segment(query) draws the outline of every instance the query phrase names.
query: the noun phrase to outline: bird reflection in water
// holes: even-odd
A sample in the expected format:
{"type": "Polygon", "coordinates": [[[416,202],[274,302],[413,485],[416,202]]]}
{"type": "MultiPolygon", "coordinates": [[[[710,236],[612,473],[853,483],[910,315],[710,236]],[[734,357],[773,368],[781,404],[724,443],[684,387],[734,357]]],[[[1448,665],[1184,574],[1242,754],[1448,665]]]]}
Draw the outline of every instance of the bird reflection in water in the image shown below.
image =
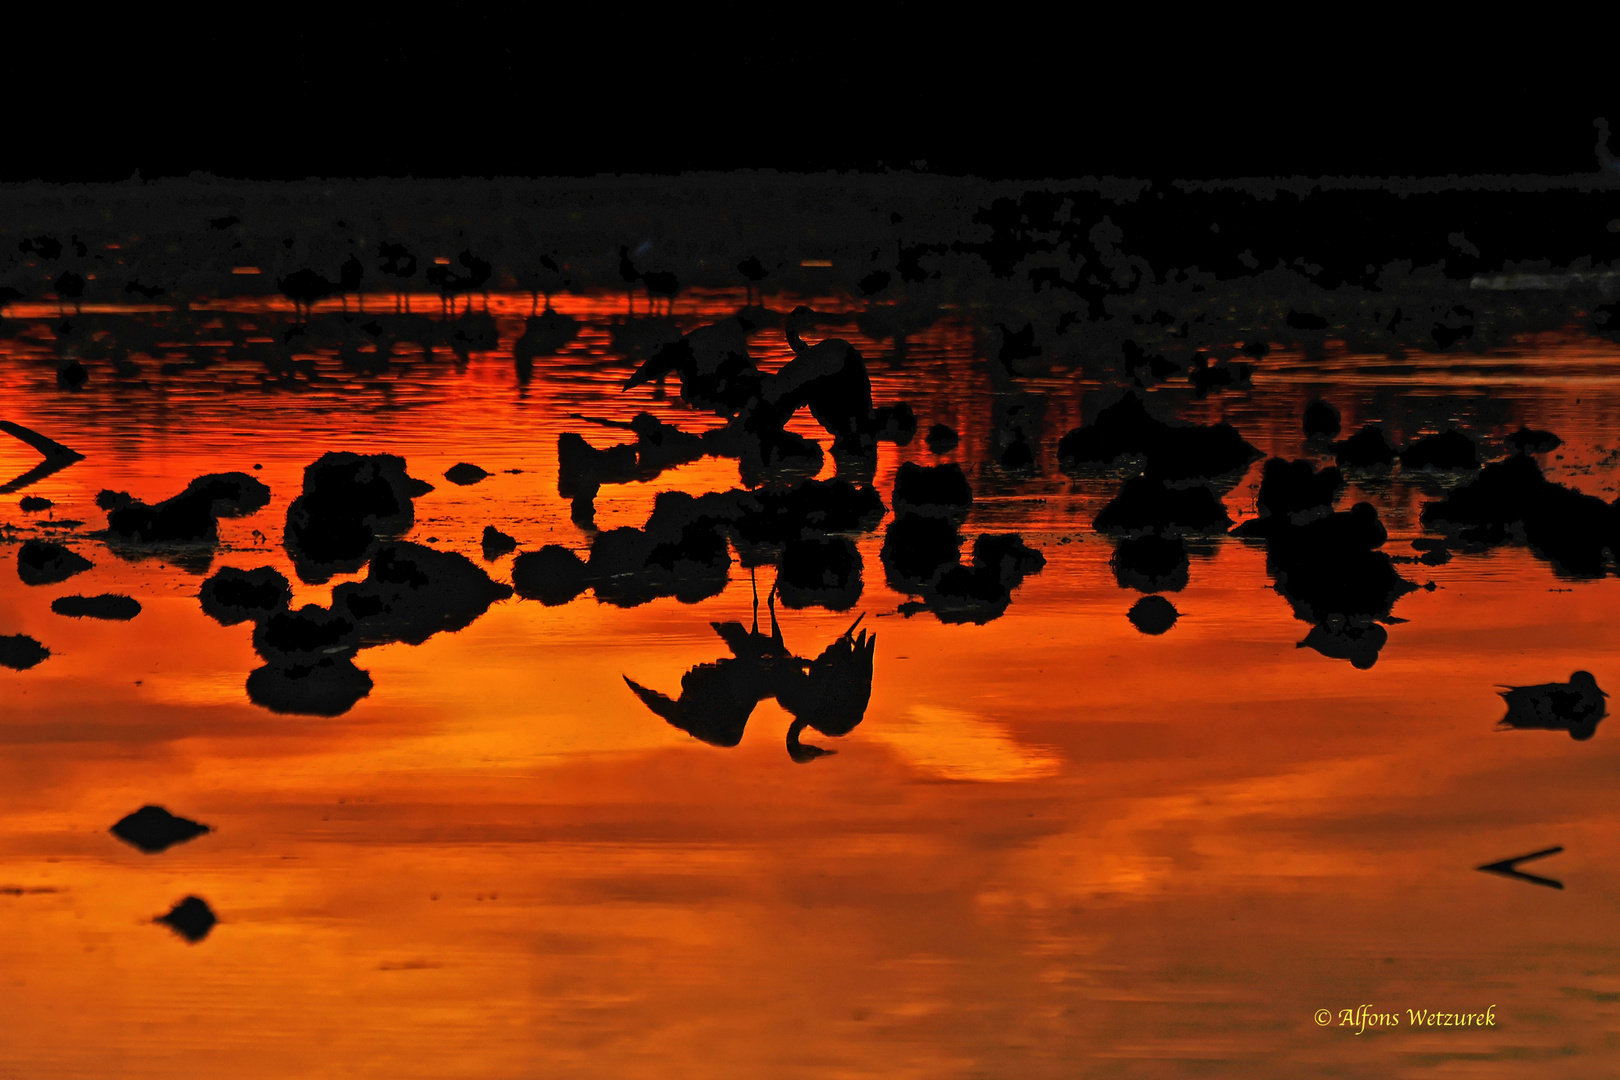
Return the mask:
{"type": "Polygon", "coordinates": [[[752,627],[746,628],[739,622],[711,623],[734,656],[692,667],[682,678],[680,698],[673,699],[624,677],[628,686],[649,708],[672,725],[713,746],[738,746],[754,707],[772,697],[794,718],[785,739],[791,760],[801,764],[835,751],[799,741],[806,726],[828,736],[844,736],[862,721],[871,696],[875,635],[857,630],[864,614],[812,661],[797,657],[786,646],[775,614],[775,582],[768,596],[770,634],[759,631],[757,585],[754,590],[752,627]]]}

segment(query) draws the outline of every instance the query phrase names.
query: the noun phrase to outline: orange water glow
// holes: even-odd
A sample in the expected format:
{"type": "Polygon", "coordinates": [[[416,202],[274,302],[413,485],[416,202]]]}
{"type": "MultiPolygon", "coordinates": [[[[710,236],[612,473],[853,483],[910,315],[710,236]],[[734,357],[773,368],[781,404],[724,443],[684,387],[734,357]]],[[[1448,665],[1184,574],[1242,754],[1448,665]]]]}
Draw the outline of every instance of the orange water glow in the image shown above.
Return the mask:
{"type": "MultiPolygon", "coordinates": [[[[199,610],[199,575],[159,558],[127,563],[91,539],[72,542],[96,566],[62,585],[30,587],[0,572],[0,633],[34,635],[53,656],[24,673],[0,668],[0,1074],[33,1077],[822,1077],[1517,1076],[1555,1066],[1560,1075],[1599,1075],[1620,1044],[1620,736],[1498,731],[1496,684],[1562,680],[1579,667],[1620,685],[1619,580],[1567,581],[1519,547],[1401,570],[1438,587],[1404,596],[1377,666],[1363,671],[1296,646],[1308,630],[1270,586],[1263,550],[1228,539],[1195,556],[1171,634],[1139,635],[1090,521],[1114,486],[1058,472],[1055,445],[1097,385],[1061,369],[1019,381],[1043,412],[1039,478],[1009,479],[990,462],[998,390],[963,314],[943,311],[894,371],[853,325],[823,326],[871,356],[876,399],[912,401],[922,424],[951,423],[978,499],[965,531],[1017,530],[1048,558],[1001,618],[979,627],[900,615],[878,558],[881,530],[862,539],[866,621],[879,637],[872,705],[835,755],[798,767],[783,752],[786,713],[767,702],[734,750],[700,744],[644,709],[621,676],[673,693],[687,667],[724,655],[709,621],[748,618],[748,575],[701,604],[501,601],[465,631],[361,652],[375,689],[340,718],[274,715],[247,700],[251,625],[222,628],[199,610]],[[215,832],[155,856],[122,845],[107,827],[147,802],[213,825],[215,832]],[[66,619],[49,610],[55,596],[108,592],[134,595],[144,610],[129,624],[66,619]],[[149,921],[189,893],[205,898],[222,921],[194,946],[149,921]],[[1560,843],[1564,853],[1526,868],[1563,880],[1562,892],[1474,872],[1477,865],[1560,843]],[[1406,1009],[1480,1013],[1494,1004],[1493,1028],[1412,1030],[1406,1009]],[[1318,1026],[1312,1014],[1366,1005],[1402,1018],[1395,1029],[1318,1026]]],[[[259,468],[273,501],[256,515],[222,521],[217,566],[274,566],[295,581],[295,604],[327,602],[332,585],[298,584],[279,535],[305,466],[327,449],[398,453],[437,489],[419,500],[411,540],[465,553],[507,581],[512,557],[483,562],[477,538],[492,523],[523,545],[587,545],[557,493],[557,434],[574,429],[600,447],[624,434],[570,415],[625,421],[643,408],[688,427],[716,422],[646,388],[626,394],[605,326],[626,304],[615,292],[552,301],[588,326],[520,388],[509,349],[533,303],[526,293],[490,297],[502,348],[459,361],[409,352],[384,376],[345,373],[323,355],[317,382],[280,388],[242,359],[168,375],[96,376],[76,395],[56,388],[48,332],[0,340],[0,412],[74,448],[86,459],[26,489],[92,531],[103,487],[156,501],[203,472],[259,468]],[[460,460],[494,474],[465,489],[441,479],[460,460]]],[[[1331,385],[1348,429],[1382,418],[1390,394],[1447,394],[1499,402],[1498,439],[1526,420],[1566,439],[1549,477],[1613,499],[1620,349],[1571,335],[1545,335],[1492,358],[1268,357],[1248,391],[1182,402],[1184,420],[1228,420],[1265,452],[1299,456],[1302,405],[1331,385]]],[[[598,527],[643,523],[658,491],[737,487],[736,462],[708,459],[597,496],[598,527]]],[[[1389,482],[1346,494],[1376,501],[1401,552],[1426,494],[1389,482]]],[[[855,614],[780,610],[788,646],[813,657],[855,614]]],[[[686,327],[735,311],[741,292],[680,295],[674,316],[686,327]]],[[[880,449],[876,482],[886,501],[901,460],[933,460],[920,438],[880,449]]],[[[276,297],[213,304],[277,331],[292,307],[276,297]]],[[[1225,499],[1234,520],[1252,515],[1259,463],[1225,499]]],[[[26,471],[38,455],[0,440],[0,480],[26,471]]],[[[834,298],[769,297],[771,307],[850,311],[834,298]]],[[[765,367],[790,355],[778,333],[754,338],[765,367]]],[[[56,318],[54,305],[12,305],[13,318],[56,318]]],[[[38,526],[8,495],[0,521],[38,526]]]]}

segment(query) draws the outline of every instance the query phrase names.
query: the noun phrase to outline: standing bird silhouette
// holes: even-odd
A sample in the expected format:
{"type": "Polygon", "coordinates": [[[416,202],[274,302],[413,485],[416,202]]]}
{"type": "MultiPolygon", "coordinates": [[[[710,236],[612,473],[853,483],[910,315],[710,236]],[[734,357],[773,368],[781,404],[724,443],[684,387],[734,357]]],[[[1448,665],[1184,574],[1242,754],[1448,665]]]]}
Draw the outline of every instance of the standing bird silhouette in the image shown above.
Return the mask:
{"type": "Polygon", "coordinates": [[[1593,675],[1585,671],[1574,671],[1568,683],[1554,683],[1503,688],[1500,692],[1508,707],[1508,712],[1499,723],[1499,729],[1522,729],[1567,730],[1573,739],[1582,740],[1590,738],[1594,734],[1597,723],[1606,715],[1606,693],[1599,688],[1593,675]]]}
{"type": "Polygon", "coordinates": [[[757,292],[761,303],[763,302],[759,284],[768,276],[769,271],[756,256],[751,256],[737,264],[737,270],[746,279],[745,292],[745,306],[750,305],[754,300],[757,292]]]}

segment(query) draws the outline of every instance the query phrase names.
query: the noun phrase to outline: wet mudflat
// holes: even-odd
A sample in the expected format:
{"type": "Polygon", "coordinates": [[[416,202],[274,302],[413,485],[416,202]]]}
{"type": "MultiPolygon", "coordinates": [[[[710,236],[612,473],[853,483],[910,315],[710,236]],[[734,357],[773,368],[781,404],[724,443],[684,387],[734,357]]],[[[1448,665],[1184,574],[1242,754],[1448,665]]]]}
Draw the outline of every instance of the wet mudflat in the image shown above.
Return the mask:
{"type": "MultiPolygon", "coordinates": [[[[802,409],[783,428],[791,483],[842,478],[877,493],[882,517],[783,538],[744,456],[698,456],[665,466],[644,413],[687,434],[724,428],[723,411],[681,400],[681,371],[626,387],[669,328],[624,319],[624,294],[555,297],[576,335],[517,347],[532,325],[529,295],[494,295],[483,337],[367,371],[322,345],[290,381],[222,345],[208,364],[62,386],[45,311],[4,344],[3,415],[84,455],[5,499],[0,635],[32,638],[0,669],[0,1061],[27,1076],[1521,1076],[1527,1061],[1601,1070],[1617,1036],[1619,882],[1613,730],[1557,726],[1558,704],[1511,713],[1499,691],[1590,676],[1620,686],[1616,583],[1598,527],[1562,526],[1615,499],[1620,349],[1580,332],[1529,335],[1491,351],[1389,357],[1331,344],[1246,358],[1252,370],[1226,387],[1182,376],[1123,385],[1060,366],[997,359],[1008,338],[957,310],[922,319],[897,360],[847,298],[767,295],[746,347],[768,376],[800,356],[782,321],[801,302],[867,358],[873,409],[905,401],[917,431],[902,445],[873,419],[870,473],[841,465],[826,425],[802,409]],[[1526,509],[1484,512],[1455,493],[1493,482],[1426,447],[1394,457],[1443,427],[1466,434],[1526,509]],[[523,586],[523,556],[565,547],[589,570],[576,589],[523,586]],[[869,696],[850,725],[819,686],[860,687],[847,670],[864,630],[871,645],[869,696]],[[184,819],[145,851],[110,830],[144,806],[184,819]],[[558,439],[639,450],[564,475],[558,439]],[[1412,1029],[1406,1010],[1478,1013],[1494,1005],[1494,1026],[1412,1029]],[[676,707],[724,684],[734,719],[723,731],[676,707]],[[1475,868],[1561,845],[1526,867],[1561,890],[1475,868]],[[1337,1013],[1367,1004],[1402,1024],[1356,1034],[1337,1013]],[[322,454],[398,456],[313,481],[322,454]],[[1340,431],[1307,435],[1306,410],[1319,397],[1337,410],[1340,431]],[[1232,452],[1225,480],[1205,483],[1211,455],[1232,452]],[[1145,599],[1166,601],[1175,618],[1133,617],[1145,599]]],[[[679,333],[722,323],[742,293],[683,293],[670,318],[679,333]]],[[[41,453],[0,439],[0,475],[25,475],[41,453]]],[[[272,338],[291,313],[241,304],[272,338]]]]}

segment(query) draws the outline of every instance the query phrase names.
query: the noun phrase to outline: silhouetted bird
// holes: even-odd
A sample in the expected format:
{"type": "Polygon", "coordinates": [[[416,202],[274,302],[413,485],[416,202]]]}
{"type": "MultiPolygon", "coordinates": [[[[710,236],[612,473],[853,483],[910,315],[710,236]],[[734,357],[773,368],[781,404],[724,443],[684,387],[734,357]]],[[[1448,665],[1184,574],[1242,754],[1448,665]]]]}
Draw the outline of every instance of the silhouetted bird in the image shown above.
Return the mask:
{"type": "Polygon", "coordinates": [[[1499,728],[1567,730],[1573,739],[1582,740],[1592,737],[1598,722],[1606,715],[1605,699],[1609,696],[1599,688],[1593,675],[1585,671],[1575,671],[1568,682],[1506,688],[1500,691],[1508,707],[1507,715],[1499,722],[1499,728]]]}

